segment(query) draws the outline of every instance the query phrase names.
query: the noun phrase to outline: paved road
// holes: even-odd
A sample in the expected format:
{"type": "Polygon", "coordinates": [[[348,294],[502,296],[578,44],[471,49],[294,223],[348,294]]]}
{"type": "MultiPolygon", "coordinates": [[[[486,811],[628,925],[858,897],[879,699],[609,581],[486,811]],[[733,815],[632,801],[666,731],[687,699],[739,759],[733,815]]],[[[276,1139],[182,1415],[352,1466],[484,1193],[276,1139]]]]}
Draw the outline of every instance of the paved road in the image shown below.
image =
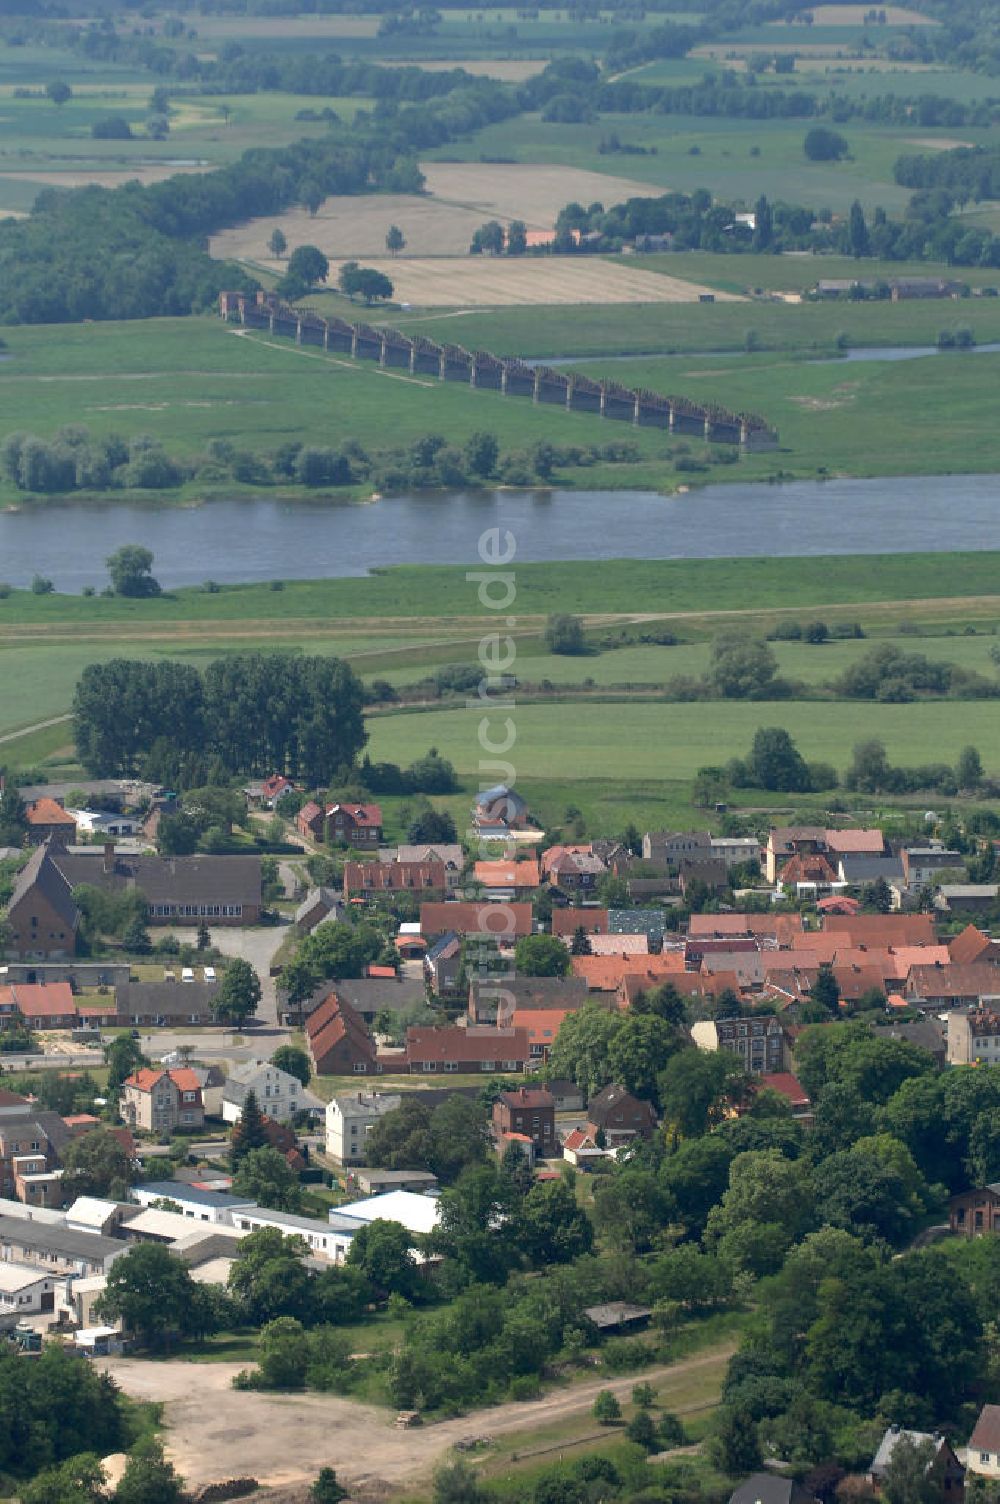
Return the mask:
{"type": "Polygon", "coordinates": [[[100,1068],[104,1063],[103,1053],[99,1050],[89,1052],[65,1052],[42,1055],[0,1055],[0,1072],[23,1071],[54,1070],[72,1068],[100,1068]]]}

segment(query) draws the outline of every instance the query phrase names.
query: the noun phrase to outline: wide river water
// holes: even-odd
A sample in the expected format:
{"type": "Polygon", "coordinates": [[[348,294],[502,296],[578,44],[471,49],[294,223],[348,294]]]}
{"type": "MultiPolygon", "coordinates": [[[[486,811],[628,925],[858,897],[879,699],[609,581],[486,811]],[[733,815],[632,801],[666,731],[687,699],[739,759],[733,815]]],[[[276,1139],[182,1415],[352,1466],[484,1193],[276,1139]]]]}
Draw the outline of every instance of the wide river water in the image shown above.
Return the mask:
{"type": "Polygon", "coordinates": [[[1000,549],[1000,475],[967,475],[712,486],[670,498],[647,492],[502,491],[403,495],[360,506],[255,499],[215,501],[193,509],[67,504],[0,513],[0,581],[25,587],[37,572],[52,579],[60,592],[106,584],[105,559],[122,543],[141,543],[154,550],[156,575],[165,587],[217,582],[359,576],[380,565],[434,563],[477,566],[477,542],[485,529],[500,526],[514,533],[518,560],[732,557],[1000,549]]]}

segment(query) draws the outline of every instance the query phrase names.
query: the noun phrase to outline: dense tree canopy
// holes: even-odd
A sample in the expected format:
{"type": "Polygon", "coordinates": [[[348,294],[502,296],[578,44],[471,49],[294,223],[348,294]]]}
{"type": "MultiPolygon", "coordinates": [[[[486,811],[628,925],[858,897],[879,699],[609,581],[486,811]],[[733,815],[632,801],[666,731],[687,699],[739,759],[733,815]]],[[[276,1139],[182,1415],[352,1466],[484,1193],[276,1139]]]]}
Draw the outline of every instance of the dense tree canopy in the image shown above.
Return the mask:
{"type": "Polygon", "coordinates": [[[177,752],[213,756],[229,774],[262,775],[281,769],[314,785],[327,784],[337,769],[351,765],[366,741],[362,718],[363,690],[351,668],[340,659],[273,654],[231,654],[210,664],[203,675],[189,665],[121,659],[88,665],[78,682],[73,702],[77,750],[85,766],[97,776],[129,775],[141,770],[144,755],[159,738],[170,741],[177,752]]]}

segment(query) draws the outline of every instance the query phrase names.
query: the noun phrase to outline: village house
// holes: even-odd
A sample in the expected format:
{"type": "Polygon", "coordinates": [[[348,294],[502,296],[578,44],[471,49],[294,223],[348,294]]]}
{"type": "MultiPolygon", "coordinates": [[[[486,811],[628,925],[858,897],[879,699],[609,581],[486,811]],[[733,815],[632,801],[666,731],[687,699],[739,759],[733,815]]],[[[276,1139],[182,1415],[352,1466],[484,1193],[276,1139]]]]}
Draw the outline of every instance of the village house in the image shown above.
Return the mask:
{"type": "Polygon", "coordinates": [[[309,890],[297,909],[295,915],[295,924],[300,933],[306,934],[310,933],[321,924],[329,920],[337,921],[342,909],[342,897],[333,889],[322,885],[309,890]]]}
{"type": "Polygon", "coordinates": [[[243,790],[249,808],[269,809],[273,810],[285,794],[294,792],[294,784],[282,774],[276,773],[264,779],[251,781],[243,790]]]}
{"type": "Polygon", "coordinates": [[[1000,1405],[985,1404],[981,1410],[968,1444],[966,1463],[967,1472],[981,1477],[1000,1479],[1000,1405]]]}
{"type": "MultiPolygon", "coordinates": [[[[30,1029],[37,1031],[73,1029],[78,1023],[78,1010],[71,986],[67,981],[37,984],[18,983],[0,987],[0,1014],[5,1017],[18,1015],[30,1029]]],[[[109,996],[109,1010],[114,1015],[114,998],[109,996]]]]}
{"type": "Polygon", "coordinates": [[[416,863],[421,864],[444,863],[447,890],[450,894],[459,885],[466,862],[465,853],[460,843],[406,843],[391,847],[379,848],[378,859],[384,862],[416,863]]]}
{"type": "Polygon", "coordinates": [[[383,833],[382,809],[376,804],[336,803],[327,808],[325,818],[325,836],[328,843],[354,848],[374,850],[381,844],[383,833]]]}
{"type": "Polygon", "coordinates": [[[1000,1004],[1000,968],[989,965],[973,963],[965,966],[936,964],[911,966],[902,990],[904,997],[934,1009],[978,1008],[983,1003],[1000,1004]]]}
{"type": "Polygon", "coordinates": [[[758,1076],[783,1072],[785,1065],[785,1039],[780,1021],[774,1015],[758,1018],[747,1018],[700,1020],[692,1024],[691,1035],[697,1047],[707,1050],[727,1050],[738,1057],[747,1073],[758,1076]]]}
{"type": "Polygon", "coordinates": [[[482,886],[485,898],[500,900],[530,899],[539,888],[540,878],[538,864],[532,860],[515,861],[501,860],[485,860],[474,863],[473,881],[482,886]]]}
{"type": "Polygon", "coordinates": [[[959,851],[938,846],[904,848],[901,854],[903,869],[904,882],[907,888],[914,889],[939,882],[941,873],[952,872],[964,875],[966,862],[959,851]]]}
{"type": "Polygon", "coordinates": [[[953,1065],[967,1065],[980,1063],[990,1065],[1000,1064],[1000,1014],[995,1007],[951,1008],[947,1016],[947,1061],[953,1065]]]}
{"type": "Polygon", "coordinates": [[[454,994],[459,987],[462,974],[462,941],[457,933],[449,930],[440,935],[428,946],[423,959],[424,976],[432,992],[439,997],[454,994]]]}
{"type": "Polygon", "coordinates": [[[469,984],[468,1015],[472,1023],[509,1023],[514,1012],[530,1010],[568,1010],[583,1006],[589,996],[586,981],[573,977],[536,977],[512,975],[496,977],[474,977],[469,984]]]}
{"type": "Polygon", "coordinates": [[[643,836],[642,847],[643,860],[665,868],[676,868],[681,861],[706,861],[713,855],[711,834],[707,831],[687,832],[648,832],[643,836]]]}
{"type": "Polygon", "coordinates": [[[529,827],[527,800],[506,784],[498,784],[480,792],[476,797],[473,809],[473,823],[480,838],[503,838],[512,832],[523,831],[529,827]]]}
{"type": "Polygon", "coordinates": [[[64,845],[74,843],[77,833],[77,820],[61,804],[51,797],[42,797],[26,805],[24,815],[29,843],[39,845],[48,842],[64,845]]]}
{"type": "Polygon", "coordinates": [[[650,1139],[655,1131],[657,1121],[655,1111],[649,1102],[634,1096],[619,1084],[610,1084],[590,1099],[587,1109],[587,1132],[597,1143],[603,1139],[605,1147],[614,1148],[629,1143],[635,1138],[650,1139]]]}
{"type": "Polygon", "coordinates": [[[51,844],[38,847],[17,877],[7,911],[7,923],[10,935],[9,948],[14,956],[25,960],[64,957],[76,955],[81,916],[73,899],[71,885],[56,865],[51,844]]]}
{"type": "Polygon", "coordinates": [[[221,1114],[223,1121],[233,1124],[239,1120],[248,1094],[253,1092],[260,1110],[269,1117],[280,1123],[287,1123],[299,1112],[316,1100],[304,1088],[298,1078],[270,1063],[255,1060],[235,1066],[227,1078],[222,1091],[221,1114]]]}
{"type": "Polygon", "coordinates": [[[566,907],[553,909],[550,926],[552,934],[571,941],[576,932],[582,929],[587,936],[607,935],[609,930],[609,912],[606,908],[588,907],[566,907]]]}
{"type": "Polygon", "coordinates": [[[595,853],[591,845],[556,845],[543,852],[540,867],[541,877],[552,889],[569,897],[584,898],[595,890],[607,871],[606,863],[595,853]]]}
{"type": "Polygon", "coordinates": [[[964,1481],[965,1471],[948,1442],[942,1435],[909,1430],[893,1425],[887,1429],[866,1475],[867,1480],[876,1496],[880,1495],[893,1452],[897,1444],[904,1437],[914,1444],[928,1443],[932,1450],[926,1471],[928,1476],[936,1486],[942,1500],[961,1501],[964,1495],[964,1481]]]}
{"type": "Polygon", "coordinates": [[[989,1233],[1000,1233],[1000,1182],[995,1182],[978,1189],[968,1190],[952,1196],[949,1202],[949,1223],[951,1232],[969,1239],[989,1233]]]}
{"type": "Polygon", "coordinates": [[[366,1139],[371,1130],[383,1117],[399,1108],[402,1098],[397,1094],[359,1091],[333,1097],[326,1107],[326,1153],[338,1164],[345,1167],[366,1164],[366,1139]]]}
{"type": "Polygon", "coordinates": [[[218,980],[193,979],[178,981],[175,973],[166,973],[163,981],[119,983],[114,989],[115,1011],[110,1023],[138,1027],[154,1027],[205,1026],[215,1021],[214,1005],[220,986],[218,980]]]}
{"type": "Polygon", "coordinates": [[[307,1018],[305,1024],[306,1044],[315,1073],[321,1075],[375,1074],[379,1072],[375,1046],[359,1014],[337,991],[333,991],[307,1018]]]}
{"type": "Polygon", "coordinates": [[[523,1072],[530,1058],[527,1031],[523,1029],[470,1026],[452,1026],[439,1028],[411,1028],[407,1030],[405,1050],[405,1069],[413,1074],[496,1073],[523,1072]]]}
{"type": "Polygon", "coordinates": [[[199,1128],[205,1123],[200,1081],[189,1067],[167,1069],[143,1068],[126,1078],[123,1084],[120,1111],[123,1120],[128,1127],[156,1134],[167,1134],[178,1128],[199,1128]]]}
{"type": "Polygon", "coordinates": [[[546,1158],[555,1154],[557,1146],[555,1126],[555,1101],[546,1087],[521,1087],[515,1091],[501,1092],[494,1103],[492,1117],[493,1129],[499,1143],[514,1136],[525,1136],[531,1141],[536,1157],[546,1158]]]}
{"type": "Polygon", "coordinates": [[[61,1152],[72,1136],[62,1118],[56,1113],[35,1106],[21,1095],[0,1088],[0,1197],[26,1201],[24,1178],[56,1171],[61,1161],[61,1152]]]}

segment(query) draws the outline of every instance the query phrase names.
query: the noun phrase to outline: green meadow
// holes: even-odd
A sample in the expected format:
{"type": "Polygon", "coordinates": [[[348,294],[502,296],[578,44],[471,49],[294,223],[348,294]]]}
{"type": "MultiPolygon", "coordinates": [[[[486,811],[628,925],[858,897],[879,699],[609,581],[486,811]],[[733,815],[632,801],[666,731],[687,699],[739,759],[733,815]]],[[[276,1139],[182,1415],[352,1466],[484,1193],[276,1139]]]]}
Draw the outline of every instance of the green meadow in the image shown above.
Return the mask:
{"type": "MultiPolygon", "coordinates": [[[[505,716],[512,715],[517,740],[508,757],[529,777],[576,779],[689,779],[702,766],[746,754],[759,726],[780,726],[787,729],[806,758],[846,767],[855,743],[875,736],[884,741],[891,761],[903,764],[954,762],[965,744],[978,744],[988,765],[993,766],[998,714],[995,702],[929,702],[889,706],[865,702],[782,702],[630,703],[579,700],[571,703],[521,704],[512,711],[496,712],[491,735],[500,737],[505,716]]],[[[478,740],[479,709],[443,710],[378,715],[369,720],[371,758],[407,763],[417,748],[435,746],[466,776],[479,771],[482,755],[478,740]]]]}
{"type": "MultiPolygon", "coordinates": [[[[671,436],[660,430],[642,429],[427,378],[412,378],[255,332],[241,335],[211,317],[54,328],[20,326],[9,331],[0,381],[4,433],[22,431],[48,437],[65,424],[85,424],[94,434],[152,435],[177,457],[201,455],[213,438],[254,450],[272,450],[288,440],[338,445],[351,438],[373,451],[408,444],[431,432],[461,446],[476,429],[495,432],[503,451],[522,450],[541,440],[567,447],[629,443],[631,458],[557,467],[555,483],[591,489],[674,489],[682,482],[757,480],[777,476],[929,474],[1000,471],[1000,438],[993,395],[1000,356],[974,353],[935,355],[904,362],[809,361],[770,353],[732,357],[684,356],[580,364],[591,375],[761,413],[780,431],[781,451],[745,456],[736,464],[694,439],[689,451],[706,468],[681,475],[673,469],[671,436]]],[[[576,346],[607,346],[612,325],[581,310],[531,310],[537,338],[557,343],[577,314],[576,346]]],[[[938,329],[969,323],[979,338],[1000,337],[1000,299],[934,305],[938,329]]],[[[770,304],[717,305],[732,343],[744,343],[749,335],[768,345],[770,304]]],[[[484,316],[462,325],[466,342],[489,349],[490,335],[506,322],[508,341],[524,323],[484,316]]],[[[665,348],[674,309],[668,304],[649,317],[645,338],[665,348]]],[[[211,497],[213,488],[193,483],[164,499],[189,504],[211,497]]],[[[27,498],[3,480],[0,504],[45,505],[44,498],[27,498]]],[[[856,311],[859,305],[808,306],[826,318],[856,311]]],[[[350,502],[351,492],[332,495],[332,505],[350,502]]],[[[617,338],[628,347],[629,329],[621,326],[617,338]]]]}

